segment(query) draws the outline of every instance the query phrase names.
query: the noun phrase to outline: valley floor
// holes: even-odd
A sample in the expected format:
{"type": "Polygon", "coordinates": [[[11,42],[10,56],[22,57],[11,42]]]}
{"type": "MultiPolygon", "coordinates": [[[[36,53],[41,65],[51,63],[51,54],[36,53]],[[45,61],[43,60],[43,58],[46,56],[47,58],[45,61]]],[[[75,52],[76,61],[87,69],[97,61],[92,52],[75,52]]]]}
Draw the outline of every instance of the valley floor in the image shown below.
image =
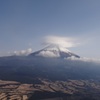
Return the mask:
{"type": "Polygon", "coordinates": [[[44,79],[38,79],[42,82],[39,84],[40,83],[36,84],[25,84],[18,82],[12,81],[8,81],[0,80],[0,100],[100,100],[100,82],[92,80],[75,80],[59,81],[52,81],[44,79]]]}

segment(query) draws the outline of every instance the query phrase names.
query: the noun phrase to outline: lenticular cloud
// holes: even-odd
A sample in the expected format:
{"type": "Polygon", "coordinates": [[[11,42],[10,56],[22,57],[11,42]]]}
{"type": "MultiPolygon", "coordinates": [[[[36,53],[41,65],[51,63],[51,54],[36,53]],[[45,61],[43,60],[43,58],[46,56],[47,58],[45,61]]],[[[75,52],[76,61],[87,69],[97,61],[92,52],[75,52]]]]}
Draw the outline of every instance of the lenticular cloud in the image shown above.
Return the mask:
{"type": "Polygon", "coordinates": [[[48,36],[44,38],[44,44],[49,45],[49,44],[62,46],[68,48],[76,46],[75,42],[74,44],[74,40],[75,39],[66,37],[52,36],[48,36]]]}

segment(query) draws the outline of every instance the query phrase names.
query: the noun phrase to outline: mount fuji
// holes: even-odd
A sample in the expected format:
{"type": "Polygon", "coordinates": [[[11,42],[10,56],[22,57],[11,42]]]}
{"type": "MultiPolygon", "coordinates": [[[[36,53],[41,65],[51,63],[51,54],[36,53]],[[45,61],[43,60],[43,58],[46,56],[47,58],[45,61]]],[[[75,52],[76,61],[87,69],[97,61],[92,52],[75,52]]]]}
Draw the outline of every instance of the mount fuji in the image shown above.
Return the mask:
{"type": "Polygon", "coordinates": [[[72,58],[81,59],[81,57],[75,54],[70,51],[65,47],[57,45],[50,45],[38,51],[32,53],[26,56],[17,56],[1,57],[0,60],[0,77],[3,79],[12,79],[23,82],[23,81],[32,82],[33,82],[33,79],[40,78],[44,78],[52,80],[59,80],[76,79],[86,79],[97,78],[99,77],[99,73],[100,69],[98,66],[100,65],[96,65],[90,62],[86,62],[78,60],[72,60],[68,58],[72,58]],[[19,77],[20,74],[20,79],[19,77]],[[12,78],[11,76],[12,74],[12,78]]]}
{"type": "Polygon", "coordinates": [[[48,46],[43,49],[30,54],[30,56],[34,56],[37,57],[35,56],[40,57],[55,58],[65,58],[75,56],[73,57],[79,58],[81,57],[75,54],[70,51],[65,47],[57,45],[50,45],[48,46]]]}

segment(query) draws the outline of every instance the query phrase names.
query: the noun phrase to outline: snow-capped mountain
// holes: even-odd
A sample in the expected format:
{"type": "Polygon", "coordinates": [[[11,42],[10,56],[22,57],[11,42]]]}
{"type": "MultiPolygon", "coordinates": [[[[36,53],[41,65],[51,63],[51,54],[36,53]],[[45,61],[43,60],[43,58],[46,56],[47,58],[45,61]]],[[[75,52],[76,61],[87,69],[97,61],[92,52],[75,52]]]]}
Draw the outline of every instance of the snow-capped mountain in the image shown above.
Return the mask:
{"type": "Polygon", "coordinates": [[[75,57],[79,58],[81,56],[79,56],[75,54],[70,51],[65,47],[57,45],[50,45],[48,46],[43,49],[30,54],[31,56],[44,57],[57,58],[65,58],[74,56],[75,57]]]}

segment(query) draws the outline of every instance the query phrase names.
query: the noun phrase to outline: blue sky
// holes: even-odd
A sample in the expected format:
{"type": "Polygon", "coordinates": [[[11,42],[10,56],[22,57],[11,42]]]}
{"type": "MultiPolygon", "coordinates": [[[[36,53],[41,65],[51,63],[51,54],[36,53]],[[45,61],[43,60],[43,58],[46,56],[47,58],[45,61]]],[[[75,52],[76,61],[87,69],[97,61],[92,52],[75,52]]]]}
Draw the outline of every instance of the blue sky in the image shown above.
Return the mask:
{"type": "Polygon", "coordinates": [[[100,31],[100,0],[0,0],[0,55],[3,55],[10,51],[11,52],[15,51],[16,50],[20,51],[21,50],[31,48],[34,50],[32,51],[42,48],[41,43],[42,39],[46,36],[57,36],[68,37],[77,38],[77,42],[81,44],[78,47],[68,48],[75,53],[79,54],[80,56],[87,57],[100,58],[100,31]]]}

